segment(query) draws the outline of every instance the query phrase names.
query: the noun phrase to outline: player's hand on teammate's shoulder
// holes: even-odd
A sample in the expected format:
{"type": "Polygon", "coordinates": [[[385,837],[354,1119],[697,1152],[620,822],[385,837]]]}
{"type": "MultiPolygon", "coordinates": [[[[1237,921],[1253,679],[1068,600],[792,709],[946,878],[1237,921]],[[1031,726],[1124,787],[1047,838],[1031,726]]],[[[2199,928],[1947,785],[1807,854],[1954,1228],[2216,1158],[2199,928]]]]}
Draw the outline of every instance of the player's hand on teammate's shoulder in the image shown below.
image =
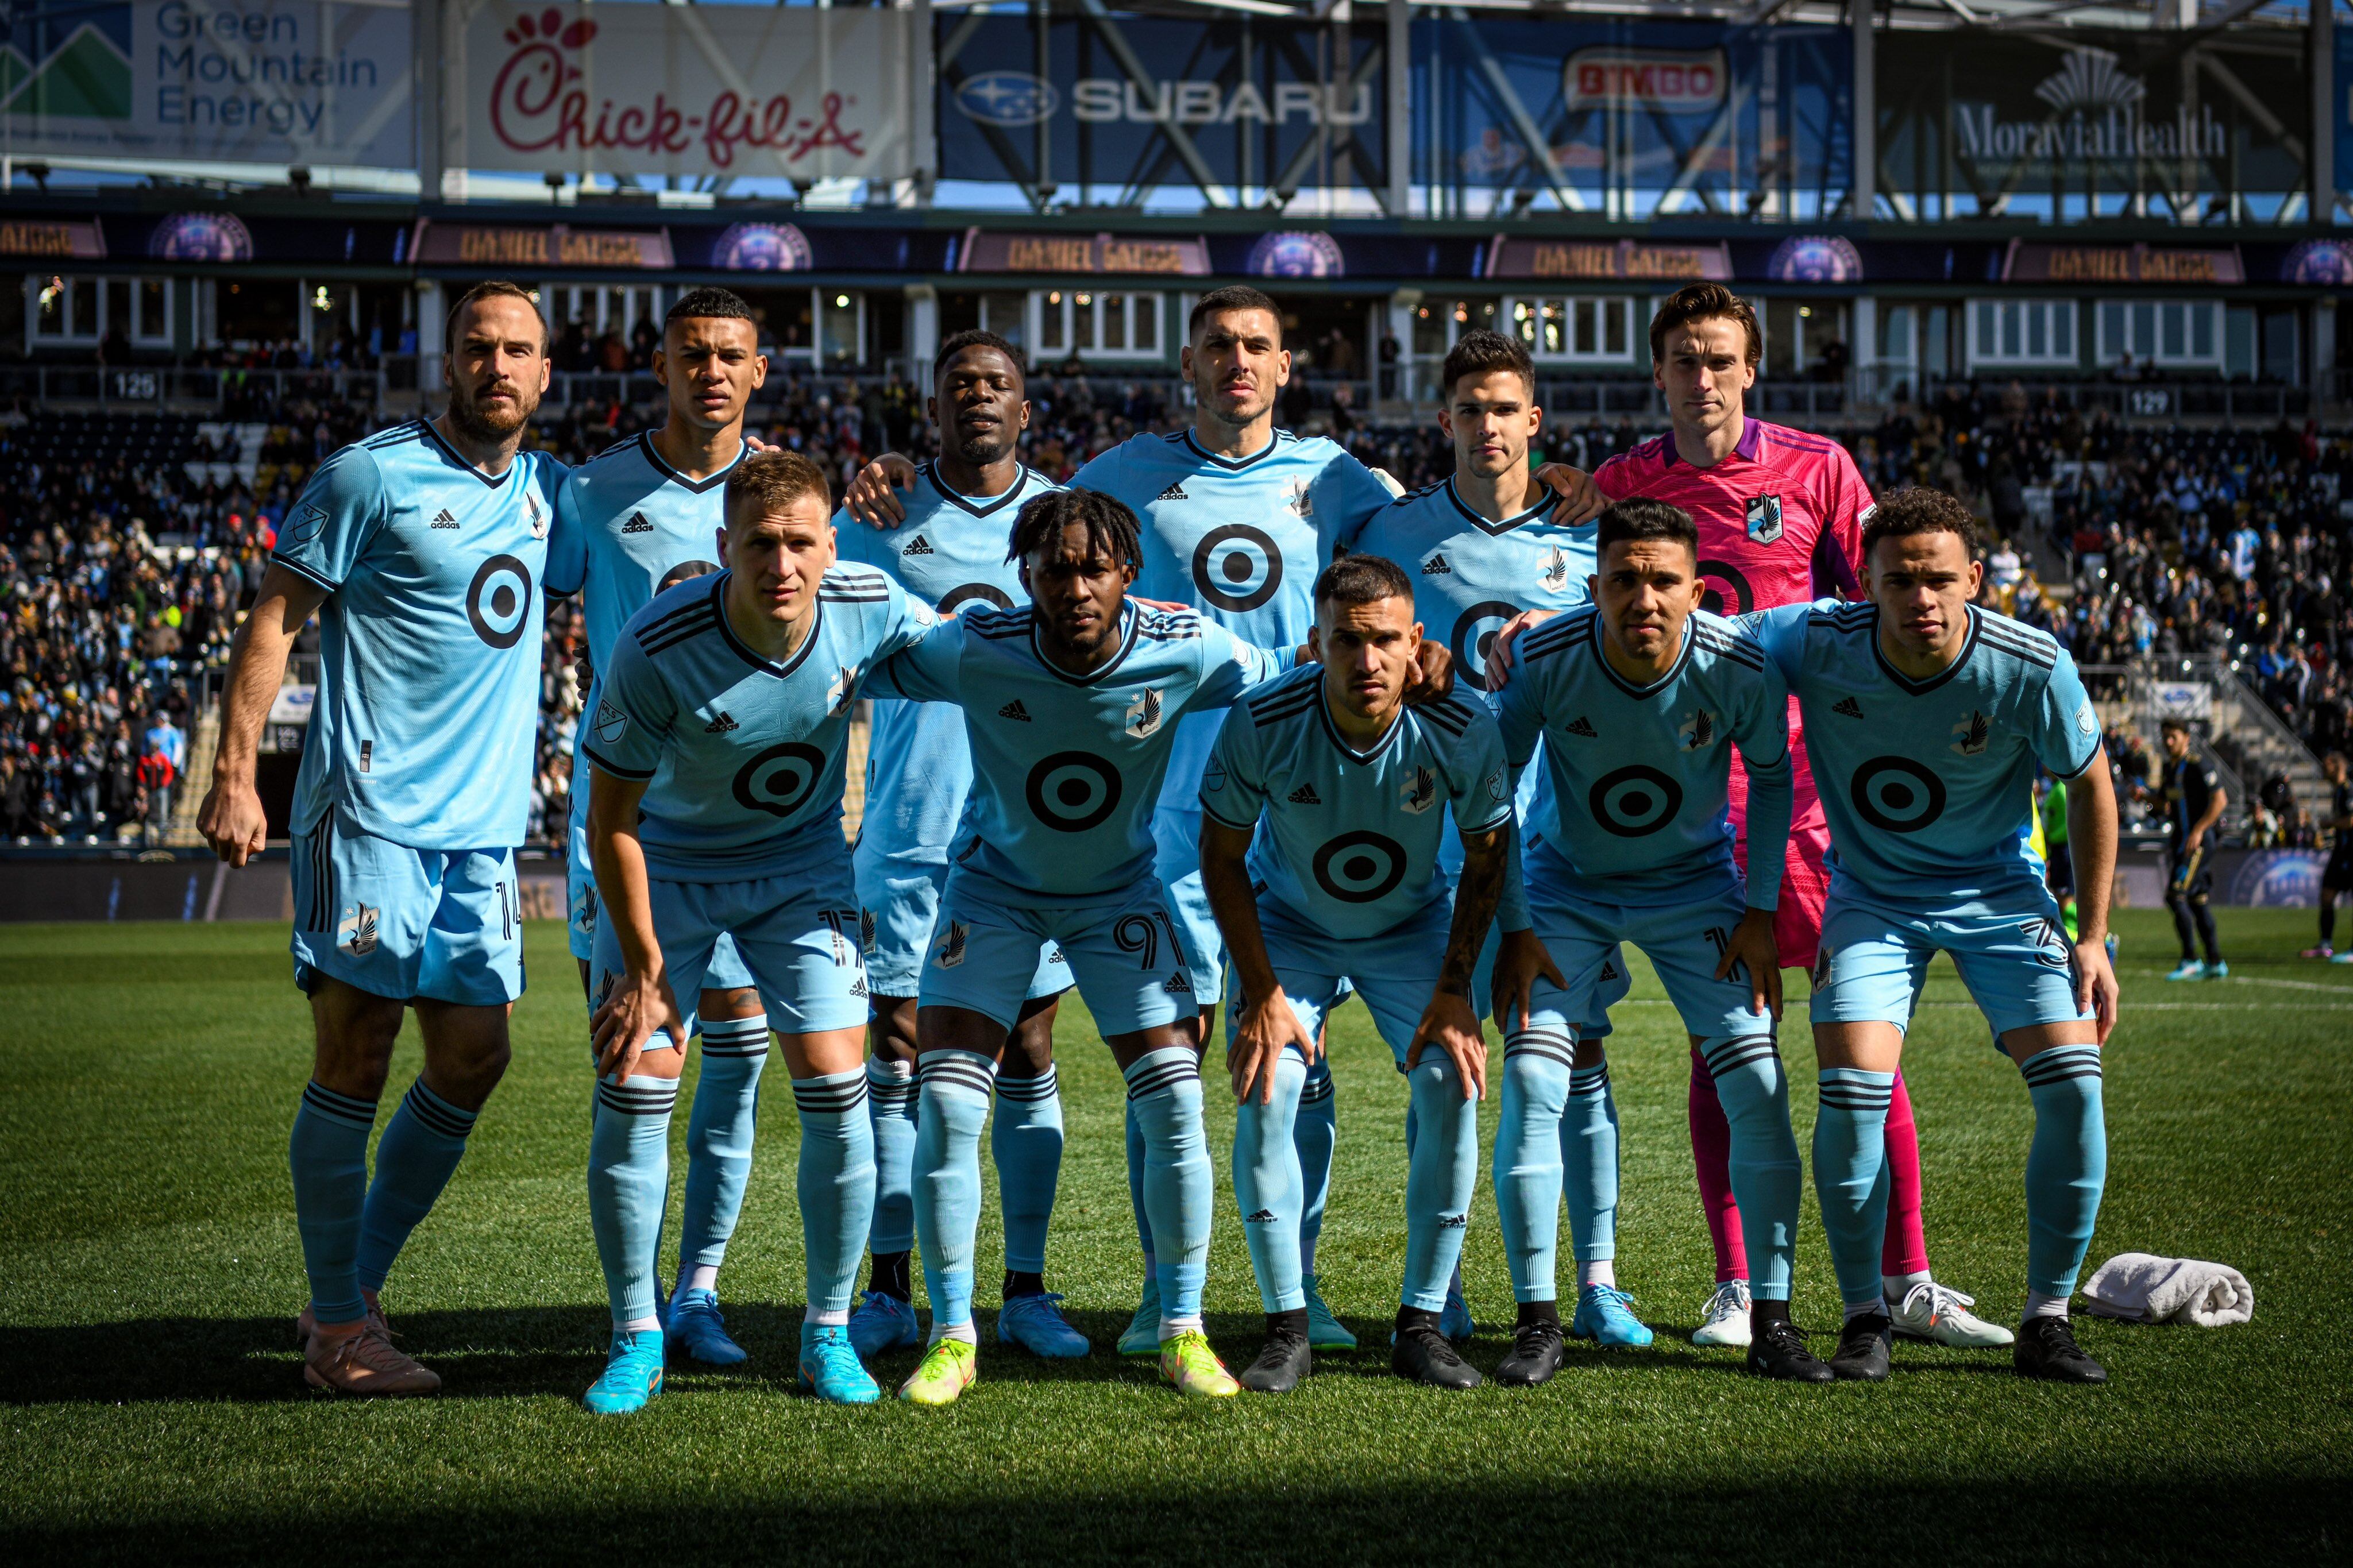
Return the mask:
{"type": "Polygon", "coordinates": [[[216,772],[201,806],[198,820],[199,832],[219,858],[238,868],[263,851],[267,838],[267,815],[250,780],[232,780],[216,772]]]}
{"type": "Polygon", "coordinates": [[[1445,646],[1431,638],[1426,638],[1420,643],[1415,658],[1413,672],[1403,693],[1403,699],[1408,704],[1424,703],[1440,700],[1451,694],[1455,682],[1452,654],[1445,646]]]}
{"type": "Polygon", "coordinates": [[[900,489],[913,490],[916,476],[915,465],[900,454],[885,452],[866,464],[853,479],[844,493],[843,504],[853,518],[872,527],[892,529],[905,521],[905,508],[896,493],[900,489]]]}
{"type": "Polygon", "coordinates": [[[1715,970],[1718,981],[1731,977],[1737,967],[1745,965],[1751,995],[1752,1011],[1769,1012],[1777,1024],[1783,1016],[1784,1003],[1775,919],[1773,912],[1751,908],[1730,934],[1715,970]]]}
{"type": "Polygon", "coordinates": [[[1491,982],[1490,1011],[1499,1028],[1507,1035],[1515,1027],[1525,1027],[1533,1007],[1533,985],[1540,975],[1558,989],[1567,990],[1566,980],[1533,929],[1501,932],[1498,953],[1491,982]]]}
{"type": "Polygon", "coordinates": [[[1520,635],[1561,613],[1554,609],[1535,608],[1520,612],[1508,620],[1494,635],[1486,661],[1487,675],[1492,688],[1498,689],[1507,683],[1512,670],[1514,646],[1520,635]]]}
{"type": "Polygon", "coordinates": [[[1576,526],[1595,519],[1609,503],[1609,500],[1594,482],[1589,473],[1564,464],[1547,463],[1535,469],[1535,479],[1557,493],[1561,499],[1553,510],[1548,521],[1558,526],[1576,526]]]}

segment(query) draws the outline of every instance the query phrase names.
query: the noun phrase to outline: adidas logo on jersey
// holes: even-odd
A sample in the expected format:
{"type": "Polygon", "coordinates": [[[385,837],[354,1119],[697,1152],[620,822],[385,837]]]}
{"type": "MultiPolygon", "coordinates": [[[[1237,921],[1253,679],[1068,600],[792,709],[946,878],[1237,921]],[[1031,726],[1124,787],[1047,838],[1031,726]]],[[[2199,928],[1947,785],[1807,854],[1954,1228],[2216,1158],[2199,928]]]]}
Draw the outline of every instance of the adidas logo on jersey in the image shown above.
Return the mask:
{"type": "Polygon", "coordinates": [[[902,551],[902,558],[922,555],[930,555],[935,552],[924,537],[919,534],[902,551]]]}
{"type": "Polygon", "coordinates": [[[867,997],[870,994],[866,982],[861,976],[852,980],[849,988],[849,994],[860,997],[867,997]]]}
{"type": "Polygon", "coordinates": [[[1439,1224],[1440,1229],[1453,1228],[1460,1229],[1467,1227],[1467,1215],[1455,1215],[1440,1217],[1439,1224]]]}
{"type": "Polygon", "coordinates": [[[1322,804],[1320,797],[1311,784],[1303,784],[1287,796],[1290,804],[1304,805],[1317,805],[1322,804]]]}
{"type": "Polygon", "coordinates": [[[1606,960],[1598,979],[1605,982],[1617,980],[1620,977],[1612,962],[1606,960]]]}
{"type": "Polygon", "coordinates": [[[1442,553],[1433,555],[1420,567],[1421,574],[1428,575],[1451,574],[1451,569],[1442,553]]]}
{"type": "Polygon", "coordinates": [[[1244,1224],[1271,1224],[1278,1218],[1273,1210],[1262,1208],[1247,1215],[1244,1224]]]}
{"type": "Polygon", "coordinates": [[[1582,738],[1598,738],[1597,731],[1587,717],[1581,715],[1566,726],[1566,733],[1582,738]]]}
{"type": "Polygon", "coordinates": [[[1173,482],[1170,486],[1158,496],[1159,500],[1185,500],[1189,499],[1179,482],[1173,482]]]}
{"type": "Polygon", "coordinates": [[[705,726],[705,733],[719,734],[729,733],[737,730],[740,726],[723,709],[705,726]]]}
{"type": "Polygon", "coordinates": [[[1017,699],[997,710],[997,716],[1003,719],[1025,722],[1032,721],[1022,702],[1017,699]]]}
{"type": "Polygon", "coordinates": [[[1864,718],[1864,714],[1858,701],[1851,696],[1841,699],[1833,705],[1833,711],[1842,716],[1857,719],[1864,718]]]}
{"type": "Polygon", "coordinates": [[[457,529],[459,525],[453,514],[445,508],[438,512],[431,521],[430,526],[435,529],[457,529]]]}
{"type": "Polygon", "coordinates": [[[1181,970],[1171,975],[1165,987],[1166,991],[1170,994],[1189,994],[1192,991],[1187,973],[1181,970]]]}
{"type": "Polygon", "coordinates": [[[640,511],[634,511],[624,524],[620,531],[624,535],[654,532],[655,528],[651,521],[640,511]]]}

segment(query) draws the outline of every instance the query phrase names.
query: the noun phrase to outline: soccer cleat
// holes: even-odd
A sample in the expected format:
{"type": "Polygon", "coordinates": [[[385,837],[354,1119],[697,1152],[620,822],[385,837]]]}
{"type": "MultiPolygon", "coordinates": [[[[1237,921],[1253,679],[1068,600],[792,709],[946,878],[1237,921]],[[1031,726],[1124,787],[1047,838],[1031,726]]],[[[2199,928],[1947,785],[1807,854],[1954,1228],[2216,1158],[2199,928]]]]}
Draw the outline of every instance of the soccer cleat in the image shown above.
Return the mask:
{"type": "Polygon", "coordinates": [[[1548,1318],[1521,1324],[1516,1330],[1514,1347],[1496,1366],[1497,1383],[1508,1386],[1535,1386],[1549,1381],[1562,1366],[1566,1354],[1562,1329],[1556,1319],[1548,1318]]]}
{"type": "Polygon", "coordinates": [[[1745,1363],[1750,1373],[1771,1380],[1826,1383],[1836,1381],[1837,1373],[1803,1345],[1801,1331],[1785,1318],[1767,1322],[1762,1333],[1751,1336],[1745,1363]]]}
{"type": "Polygon", "coordinates": [[[1930,1280],[1911,1288],[1901,1303],[1890,1303],[1889,1311],[1894,1335],[1961,1348],[2001,1347],[2010,1344],[2014,1338],[2010,1331],[1976,1317],[1965,1309],[1974,1305],[1975,1299],[1930,1280]]]}
{"type": "Polygon", "coordinates": [[[1240,1387],[1262,1394],[1283,1394],[1294,1391],[1300,1381],[1313,1370],[1312,1345],[1305,1337],[1285,1330],[1272,1331],[1256,1360],[1237,1378],[1240,1387]]]}
{"type": "Polygon", "coordinates": [[[2203,965],[2203,977],[2208,980],[2225,980],[2229,978],[2230,973],[2227,962],[2217,961],[2203,965]]]}
{"type": "Polygon", "coordinates": [[[661,1388],[664,1362],[664,1333],[659,1329],[614,1332],[606,1369],[584,1396],[584,1406],[594,1415],[622,1415],[640,1411],[661,1388]]]}
{"type": "Polygon", "coordinates": [[[1704,1322],[1693,1332],[1692,1342],[1694,1346],[1744,1348],[1751,1344],[1751,1298],[1747,1280],[1735,1279],[1721,1283],[1704,1307],[1704,1322]]]}
{"type": "Polygon", "coordinates": [[[2349,950],[2337,954],[2329,961],[2333,963],[2341,964],[2353,964],[2353,950],[2349,950]]]}
{"type": "Polygon", "coordinates": [[[1091,1342],[1068,1323],[1059,1306],[1065,1297],[1053,1293],[1016,1296],[1005,1301],[996,1324],[999,1342],[1018,1346],[1043,1359],[1081,1359],[1091,1353],[1091,1342]]]}
{"type": "Polygon", "coordinates": [[[2335,955],[2334,947],[2327,943],[2322,943],[2301,951],[2299,955],[2302,959],[2325,961],[2331,960],[2335,955]]]}
{"type": "Polygon", "coordinates": [[[1229,1397],[1239,1394],[1240,1386],[1220,1362],[1202,1331],[1192,1330],[1179,1332],[1160,1345],[1159,1373],[1181,1394],[1190,1396],[1229,1397]]]}
{"type": "Polygon", "coordinates": [[[1613,1286],[1595,1285],[1583,1289],[1568,1331],[1569,1337],[1592,1340],[1600,1347],[1637,1347],[1651,1344],[1654,1336],[1630,1311],[1633,1297],[1613,1286]]]}
{"type": "Polygon", "coordinates": [[[678,1349],[693,1361],[709,1366],[734,1366],[748,1361],[748,1355],[726,1332],[713,1290],[691,1289],[670,1305],[663,1326],[666,1350],[678,1349]]]}
{"type": "Polygon", "coordinates": [[[898,1398],[921,1405],[939,1406],[954,1403],[977,1378],[976,1346],[962,1341],[944,1338],[932,1344],[914,1372],[899,1386],[898,1398]]]}
{"type": "Polygon", "coordinates": [[[1130,1357],[1156,1357],[1159,1352],[1160,1299],[1155,1277],[1147,1274],[1139,1307],[1117,1343],[1118,1354],[1130,1357]]]}
{"type": "Polygon", "coordinates": [[[1872,1311],[1846,1318],[1837,1349],[1828,1364],[1833,1374],[1841,1379],[1876,1382],[1886,1380],[1890,1370],[1891,1320],[1883,1312],[1872,1311]]]}
{"type": "Polygon", "coordinates": [[[827,1403],[840,1405],[866,1405],[877,1402],[881,1394],[879,1386],[860,1361],[844,1325],[803,1324],[797,1372],[799,1384],[827,1403]]]}
{"type": "Polygon", "coordinates": [[[304,1379],[312,1387],[365,1396],[409,1396],[433,1394],[440,1388],[439,1376],[394,1347],[377,1318],[373,1317],[357,1331],[323,1343],[314,1331],[305,1344],[304,1379]]]}
{"type": "MultiPolygon", "coordinates": [[[[380,1299],[376,1293],[362,1289],[365,1321],[388,1337],[390,1331],[380,1306],[380,1299]]],[[[307,1302],[298,1316],[296,1326],[296,1341],[298,1348],[307,1348],[318,1327],[312,1305],[307,1302]]]]}
{"type": "Polygon", "coordinates": [[[2205,966],[2199,961],[2193,959],[2183,961],[2166,974],[2165,979],[2169,982],[2197,981],[2205,978],[2205,966]]]}
{"type": "Polygon", "coordinates": [[[1308,1342],[1313,1351],[1348,1352],[1357,1349],[1358,1339],[1339,1321],[1320,1295],[1315,1277],[1308,1276],[1303,1280],[1308,1323],[1308,1342]]]}
{"type": "Polygon", "coordinates": [[[922,1342],[918,1320],[911,1303],[882,1291],[867,1290],[850,1318],[848,1329],[851,1345],[862,1361],[869,1360],[887,1352],[912,1347],[922,1342]]]}
{"type": "Polygon", "coordinates": [[[2037,1317],[2026,1319],[2019,1331],[2013,1353],[2013,1366],[2021,1375],[2042,1380],[2084,1384],[2102,1384],[2108,1381],[2107,1370],[2081,1349],[2073,1338],[2069,1320],[2063,1317],[2037,1317]]]}
{"type": "Polygon", "coordinates": [[[1461,1358],[1454,1347],[1432,1321],[1425,1319],[1400,1329],[1391,1355],[1392,1370],[1402,1377],[1430,1386],[1459,1390],[1475,1389],[1483,1381],[1478,1372],[1461,1358]]]}

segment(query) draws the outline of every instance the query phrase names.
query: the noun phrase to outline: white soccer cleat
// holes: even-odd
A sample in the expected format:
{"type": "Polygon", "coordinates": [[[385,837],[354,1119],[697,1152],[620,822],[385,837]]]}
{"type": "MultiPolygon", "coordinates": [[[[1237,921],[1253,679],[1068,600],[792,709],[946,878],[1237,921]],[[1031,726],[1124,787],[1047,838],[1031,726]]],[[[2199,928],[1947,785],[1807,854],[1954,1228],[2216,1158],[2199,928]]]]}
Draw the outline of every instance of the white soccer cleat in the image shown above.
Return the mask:
{"type": "Polygon", "coordinates": [[[1704,1347],[1747,1348],[1751,1342],[1751,1296],[1747,1280],[1735,1279],[1721,1283],[1704,1306],[1703,1324],[1693,1333],[1692,1343],[1704,1347]]]}
{"type": "Polygon", "coordinates": [[[1913,1287],[1900,1304],[1889,1304],[1893,1331],[1898,1336],[1961,1348],[1989,1348],[2012,1345],[2015,1337],[2010,1330],[1981,1320],[1965,1309],[1974,1305],[1974,1299],[1931,1280],[1913,1287]]]}

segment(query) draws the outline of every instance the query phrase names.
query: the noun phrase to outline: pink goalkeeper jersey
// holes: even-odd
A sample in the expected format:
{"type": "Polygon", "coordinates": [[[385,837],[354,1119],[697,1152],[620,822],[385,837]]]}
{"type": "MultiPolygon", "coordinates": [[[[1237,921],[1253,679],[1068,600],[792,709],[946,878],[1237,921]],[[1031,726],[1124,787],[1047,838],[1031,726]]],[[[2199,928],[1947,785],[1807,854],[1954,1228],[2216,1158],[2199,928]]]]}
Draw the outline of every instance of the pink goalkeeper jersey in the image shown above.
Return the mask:
{"type": "Polygon", "coordinates": [[[1666,500],[1689,511],[1698,527],[1705,608],[1726,616],[1838,595],[1857,598],[1861,533],[1874,503],[1849,453],[1833,439],[1751,419],[1734,450],[1713,467],[1699,469],[1679,458],[1672,434],[1653,438],[1602,464],[1592,476],[1598,487],[1613,500],[1639,495],[1666,500]]]}

